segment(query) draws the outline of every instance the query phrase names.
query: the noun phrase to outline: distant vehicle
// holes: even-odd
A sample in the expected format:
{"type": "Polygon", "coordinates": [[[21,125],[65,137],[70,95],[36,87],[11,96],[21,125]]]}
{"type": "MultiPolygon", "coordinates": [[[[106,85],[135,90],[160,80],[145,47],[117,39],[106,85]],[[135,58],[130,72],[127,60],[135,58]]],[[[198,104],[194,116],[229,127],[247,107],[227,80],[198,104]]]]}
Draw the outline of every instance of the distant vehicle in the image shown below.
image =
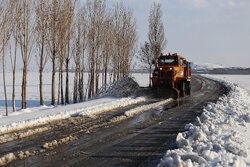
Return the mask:
{"type": "Polygon", "coordinates": [[[191,93],[191,71],[190,62],[188,62],[185,58],[181,56],[176,53],[174,54],[170,54],[166,55],[161,55],[157,60],[157,62],[153,62],[154,64],[156,63],[156,68],[153,73],[152,81],[153,85],[154,88],[159,87],[164,87],[168,88],[173,89],[177,92],[179,98],[179,95],[183,97],[187,94],[188,95],[192,94],[191,93]]]}

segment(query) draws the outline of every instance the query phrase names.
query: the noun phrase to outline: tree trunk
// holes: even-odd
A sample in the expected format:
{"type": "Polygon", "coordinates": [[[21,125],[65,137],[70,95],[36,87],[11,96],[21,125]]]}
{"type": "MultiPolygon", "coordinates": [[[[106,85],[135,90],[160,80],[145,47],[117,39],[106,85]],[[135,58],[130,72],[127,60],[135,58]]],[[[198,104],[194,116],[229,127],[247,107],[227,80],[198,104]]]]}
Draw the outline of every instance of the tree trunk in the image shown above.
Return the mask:
{"type": "Polygon", "coordinates": [[[102,69],[102,75],[101,73],[102,81],[102,86],[104,86],[104,69],[102,69]]]}
{"type": "Polygon", "coordinates": [[[96,68],[95,81],[96,82],[95,85],[95,92],[98,93],[99,83],[99,71],[100,73],[98,62],[96,64],[96,68]]]}
{"type": "Polygon", "coordinates": [[[69,70],[70,56],[70,39],[68,39],[67,49],[68,49],[66,61],[66,83],[65,98],[65,103],[68,104],[69,104],[69,70]]]}
{"type": "Polygon", "coordinates": [[[52,69],[53,67],[52,72],[52,91],[51,89],[52,92],[51,105],[55,106],[55,79],[56,65],[56,59],[55,54],[54,52],[52,63],[52,69]]]}
{"type": "Polygon", "coordinates": [[[105,58],[103,58],[103,62],[102,75],[101,74],[102,78],[102,86],[104,86],[104,77],[105,79],[104,74],[105,64],[106,66],[105,58]]]}
{"type": "Polygon", "coordinates": [[[15,105],[15,80],[16,66],[17,51],[17,40],[16,38],[15,45],[15,55],[14,59],[13,74],[13,85],[12,100],[13,112],[17,111],[16,110],[15,105]]]}
{"type": "Polygon", "coordinates": [[[108,61],[109,63],[108,59],[108,55],[106,55],[105,63],[104,70],[104,84],[106,88],[107,83],[107,79],[108,65],[108,61]]]}
{"type": "MultiPolygon", "coordinates": [[[[61,67],[60,77],[61,75],[61,104],[64,104],[64,99],[63,86],[63,71],[61,67]]],[[[62,61],[62,63],[63,63],[63,62],[62,61]]],[[[62,66],[62,65],[61,64],[61,66],[62,66]]]]}
{"type": "Polygon", "coordinates": [[[25,61],[24,64],[23,70],[23,74],[22,89],[22,109],[26,109],[27,107],[27,103],[26,99],[27,91],[26,89],[27,85],[27,64],[28,66],[27,61],[25,61]]]}
{"type": "Polygon", "coordinates": [[[117,81],[116,80],[116,68],[114,64],[113,71],[113,82],[117,81]]]}
{"type": "Polygon", "coordinates": [[[112,79],[113,73],[112,71],[108,73],[110,74],[109,78],[109,82],[112,83],[112,79]]]}
{"type": "Polygon", "coordinates": [[[61,81],[61,70],[59,66],[58,80],[58,99],[57,103],[59,106],[60,102],[60,91],[61,85],[60,87],[61,81]]]}
{"type": "Polygon", "coordinates": [[[78,66],[77,66],[75,71],[74,82],[74,88],[73,99],[73,103],[77,103],[78,98],[77,94],[78,94],[77,88],[78,90],[78,66]]]}
{"type": "Polygon", "coordinates": [[[82,102],[84,98],[84,50],[83,52],[82,63],[80,75],[79,82],[79,91],[80,101],[82,102]]]}
{"type": "Polygon", "coordinates": [[[43,77],[43,73],[41,69],[39,70],[40,72],[40,78],[39,76],[40,82],[39,88],[40,94],[40,105],[43,106],[44,105],[43,96],[43,83],[42,79],[43,77]]]}
{"type": "Polygon", "coordinates": [[[68,104],[69,104],[69,61],[70,63],[69,58],[66,58],[66,86],[65,99],[65,103],[68,104]]]}
{"type": "Polygon", "coordinates": [[[78,88],[79,86],[78,90],[79,94],[79,101],[82,102],[83,100],[83,74],[81,69],[81,72],[79,74],[79,83],[78,88]]]}
{"type": "Polygon", "coordinates": [[[90,84],[88,97],[90,98],[95,95],[95,89],[94,91],[95,87],[94,78],[95,78],[94,71],[94,65],[93,64],[95,63],[90,63],[92,64],[90,68],[91,68],[90,71],[90,84]]]}
{"type": "Polygon", "coordinates": [[[13,112],[17,111],[16,110],[15,105],[15,71],[16,71],[14,66],[13,73],[13,86],[12,99],[13,112]]]}
{"type": "Polygon", "coordinates": [[[95,82],[94,79],[95,81],[95,77],[94,68],[95,68],[93,64],[91,71],[91,91],[92,89],[91,97],[95,95],[95,82]]]}
{"type": "Polygon", "coordinates": [[[8,107],[7,92],[6,86],[5,71],[5,46],[4,48],[5,44],[5,41],[3,41],[3,55],[2,59],[3,69],[3,75],[4,89],[5,98],[6,112],[6,116],[8,116],[8,107]]]}
{"type": "Polygon", "coordinates": [[[81,99],[79,99],[81,103],[83,101],[84,97],[84,86],[82,85],[84,85],[83,81],[84,75],[84,70],[82,70],[80,74],[79,85],[79,98],[81,99]]]}
{"type": "Polygon", "coordinates": [[[104,84],[106,88],[107,82],[107,66],[105,67],[104,76],[104,84]]]}
{"type": "Polygon", "coordinates": [[[44,43],[42,43],[42,46],[40,58],[40,67],[39,71],[40,75],[39,80],[40,78],[39,92],[40,90],[40,105],[43,106],[44,105],[43,96],[43,62],[44,56],[43,58],[44,50],[44,43]]]}
{"type": "Polygon", "coordinates": [[[152,66],[150,64],[149,75],[149,87],[151,87],[151,78],[152,66]]]}
{"type": "Polygon", "coordinates": [[[88,87],[89,88],[88,93],[88,98],[91,98],[92,90],[92,82],[91,78],[92,74],[91,76],[92,72],[91,70],[88,76],[88,81],[89,79],[88,84],[89,84],[88,87]]]}
{"type": "Polygon", "coordinates": [[[80,98],[81,84],[81,72],[79,70],[78,77],[78,88],[77,93],[79,98],[78,99],[80,102],[80,98]]]}

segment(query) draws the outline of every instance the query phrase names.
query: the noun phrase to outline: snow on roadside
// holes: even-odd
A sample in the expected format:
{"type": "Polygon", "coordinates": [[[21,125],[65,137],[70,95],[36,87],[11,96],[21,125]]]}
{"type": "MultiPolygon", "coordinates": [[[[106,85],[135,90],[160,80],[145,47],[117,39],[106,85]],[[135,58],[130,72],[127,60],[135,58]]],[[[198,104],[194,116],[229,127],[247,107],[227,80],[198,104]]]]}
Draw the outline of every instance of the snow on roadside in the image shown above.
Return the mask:
{"type": "Polygon", "coordinates": [[[124,77],[126,78],[122,78],[115,82],[103,87],[98,90],[98,96],[101,97],[105,96],[122,97],[127,97],[133,95],[135,95],[135,93],[139,88],[139,87],[138,83],[134,81],[135,80],[129,77],[124,77]]]}
{"type": "Polygon", "coordinates": [[[52,121],[68,118],[74,115],[84,115],[91,116],[95,114],[98,114],[102,112],[106,112],[110,110],[146,101],[146,98],[142,97],[135,98],[135,99],[130,97],[126,98],[117,98],[105,97],[107,98],[96,99],[81,103],[64,106],[60,106],[48,109],[32,111],[28,109],[14,113],[11,113],[7,118],[6,116],[0,117],[0,134],[8,133],[9,132],[16,131],[31,127],[36,126],[42,125],[52,121]]]}
{"type": "Polygon", "coordinates": [[[0,158],[0,166],[4,165],[16,159],[16,156],[12,153],[8,153],[10,154],[4,155],[4,156],[0,158]]]}
{"type": "Polygon", "coordinates": [[[235,166],[239,167],[250,166],[250,145],[249,141],[250,137],[250,97],[246,90],[234,84],[233,84],[226,81],[218,80],[231,90],[229,94],[226,96],[221,97],[217,103],[211,103],[206,106],[201,116],[196,118],[196,124],[189,124],[184,128],[188,131],[178,134],[176,141],[178,149],[172,150],[168,150],[164,157],[158,165],[160,167],[164,166],[175,167],[182,167],[186,166],[190,167],[195,166],[235,166]]]}
{"type": "Polygon", "coordinates": [[[39,128],[33,129],[28,129],[28,130],[24,132],[8,133],[10,134],[1,135],[0,138],[0,144],[1,144],[13,141],[19,139],[20,139],[34,135],[40,133],[42,133],[49,130],[49,128],[47,127],[43,127],[39,128]]]}
{"type": "Polygon", "coordinates": [[[61,139],[57,141],[58,140],[53,140],[52,142],[46,143],[41,147],[44,149],[49,149],[55,147],[64,143],[71,142],[69,141],[75,140],[78,138],[76,137],[68,136],[66,137],[61,139]]]}
{"type": "Polygon", "coordinates": [[[125,112],[124,115],[118,116],[111,119],[110,122],[116,122],[130,118],[140,113],[147,111],[151,109],[154,109],[160,106],[165,105],[174,101],[174,99],[170,98],[168,99],[154,103],[150,104],[137,107],[132,109],[125,112]]]}
{"type": "Polygon", "coordinates": [[[158,102],[146,105],[132,109],[125,112],[125,115],[128,117],[132,117],[137,114],[148,110],[151,109],[156,108],[160,106],[165,105],[174,101],[174,99],[171,98],[158,102]]]}

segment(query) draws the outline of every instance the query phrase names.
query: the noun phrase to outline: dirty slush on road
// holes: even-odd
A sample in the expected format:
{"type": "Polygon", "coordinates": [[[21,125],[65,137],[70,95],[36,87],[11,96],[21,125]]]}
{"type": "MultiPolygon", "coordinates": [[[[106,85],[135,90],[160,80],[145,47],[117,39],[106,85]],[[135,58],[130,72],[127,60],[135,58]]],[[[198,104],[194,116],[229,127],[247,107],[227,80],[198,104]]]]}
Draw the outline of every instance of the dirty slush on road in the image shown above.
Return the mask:
{"type": "MultiPolygon", "coordinates": [[[[35,127],[34,130],[41,128],[47,129],[36,134],[4,143],[0,144],[0,154],[3,155],[10,153],[17,155],[14,161],[10,162],[5,166],[153,166],[157,165],[166,150],[176,148],[175,140],[178,133],[184,131],[184,127],[187,123],[194,122],[195,118],[201,114],[203,108],[209,102],[216,102],[218,98],[228,92],[225,88],[217,82],[198,76],[194,76],[192,80],[192,95],[183,98],[172,100],[172,95],[167,90],[159,89],[139,88],[138,84],[129,78],[124,81],[116,83],[100,90],[99,97],[111,95],[116,96],[147,96],[147,101],[125,107],[100,114],[91,117],[85,116],[76,116],[64,120],[52,122],[46,125],[39,127],[35,127]],[[132,113],[137,111],[131,115],[127,113],[132,113]]],[[[23,130],[24,133],[29,130],[23,130]]]]}

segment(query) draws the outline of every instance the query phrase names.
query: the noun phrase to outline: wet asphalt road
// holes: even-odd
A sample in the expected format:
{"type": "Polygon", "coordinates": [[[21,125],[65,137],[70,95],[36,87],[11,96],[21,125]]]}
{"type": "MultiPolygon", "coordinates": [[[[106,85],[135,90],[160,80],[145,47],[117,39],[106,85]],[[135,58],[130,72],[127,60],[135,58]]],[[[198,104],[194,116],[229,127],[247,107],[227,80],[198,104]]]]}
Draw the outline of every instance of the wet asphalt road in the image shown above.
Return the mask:
{"type": "Polygon", "coordinates": [[[173,95],[161,89],[152,90],[147,88],[142,88],[138,94],[148,96],[149,100],[145,103],[138,104],[98,115],[92,118],[84,116],[72,117],[68,119],[51,123],[46,126],[50,129],[46,132],[26,138],[3,144],[0,144],[0,156],[12,152],[16,153],[27,150],[31,151],[41,150],[41,146],[45,143],[71,136],[75,137],[76,139],[67,143],[62,144],[50,149],[42,150],[45,152],[38,152],[34,155],[22,160],[18,159],[6,165],[7,166],[73,166],[155,166],[159,163],[160,159],[166,150],[176,148],[175,140],[178,133],[183,131],[186,124],[194,121],[196,117],[202,113],[202,109],[209,102],[216,102],[218,98],[228,91],[218,83],[195,75],[192,80],[192,95],[181,98],[167,105],[146,111],[131,118],[115,122],[110,121],[112,118],[123,115],[125,111],[143,105],[153,103],[170,97],[173,95]]]}

